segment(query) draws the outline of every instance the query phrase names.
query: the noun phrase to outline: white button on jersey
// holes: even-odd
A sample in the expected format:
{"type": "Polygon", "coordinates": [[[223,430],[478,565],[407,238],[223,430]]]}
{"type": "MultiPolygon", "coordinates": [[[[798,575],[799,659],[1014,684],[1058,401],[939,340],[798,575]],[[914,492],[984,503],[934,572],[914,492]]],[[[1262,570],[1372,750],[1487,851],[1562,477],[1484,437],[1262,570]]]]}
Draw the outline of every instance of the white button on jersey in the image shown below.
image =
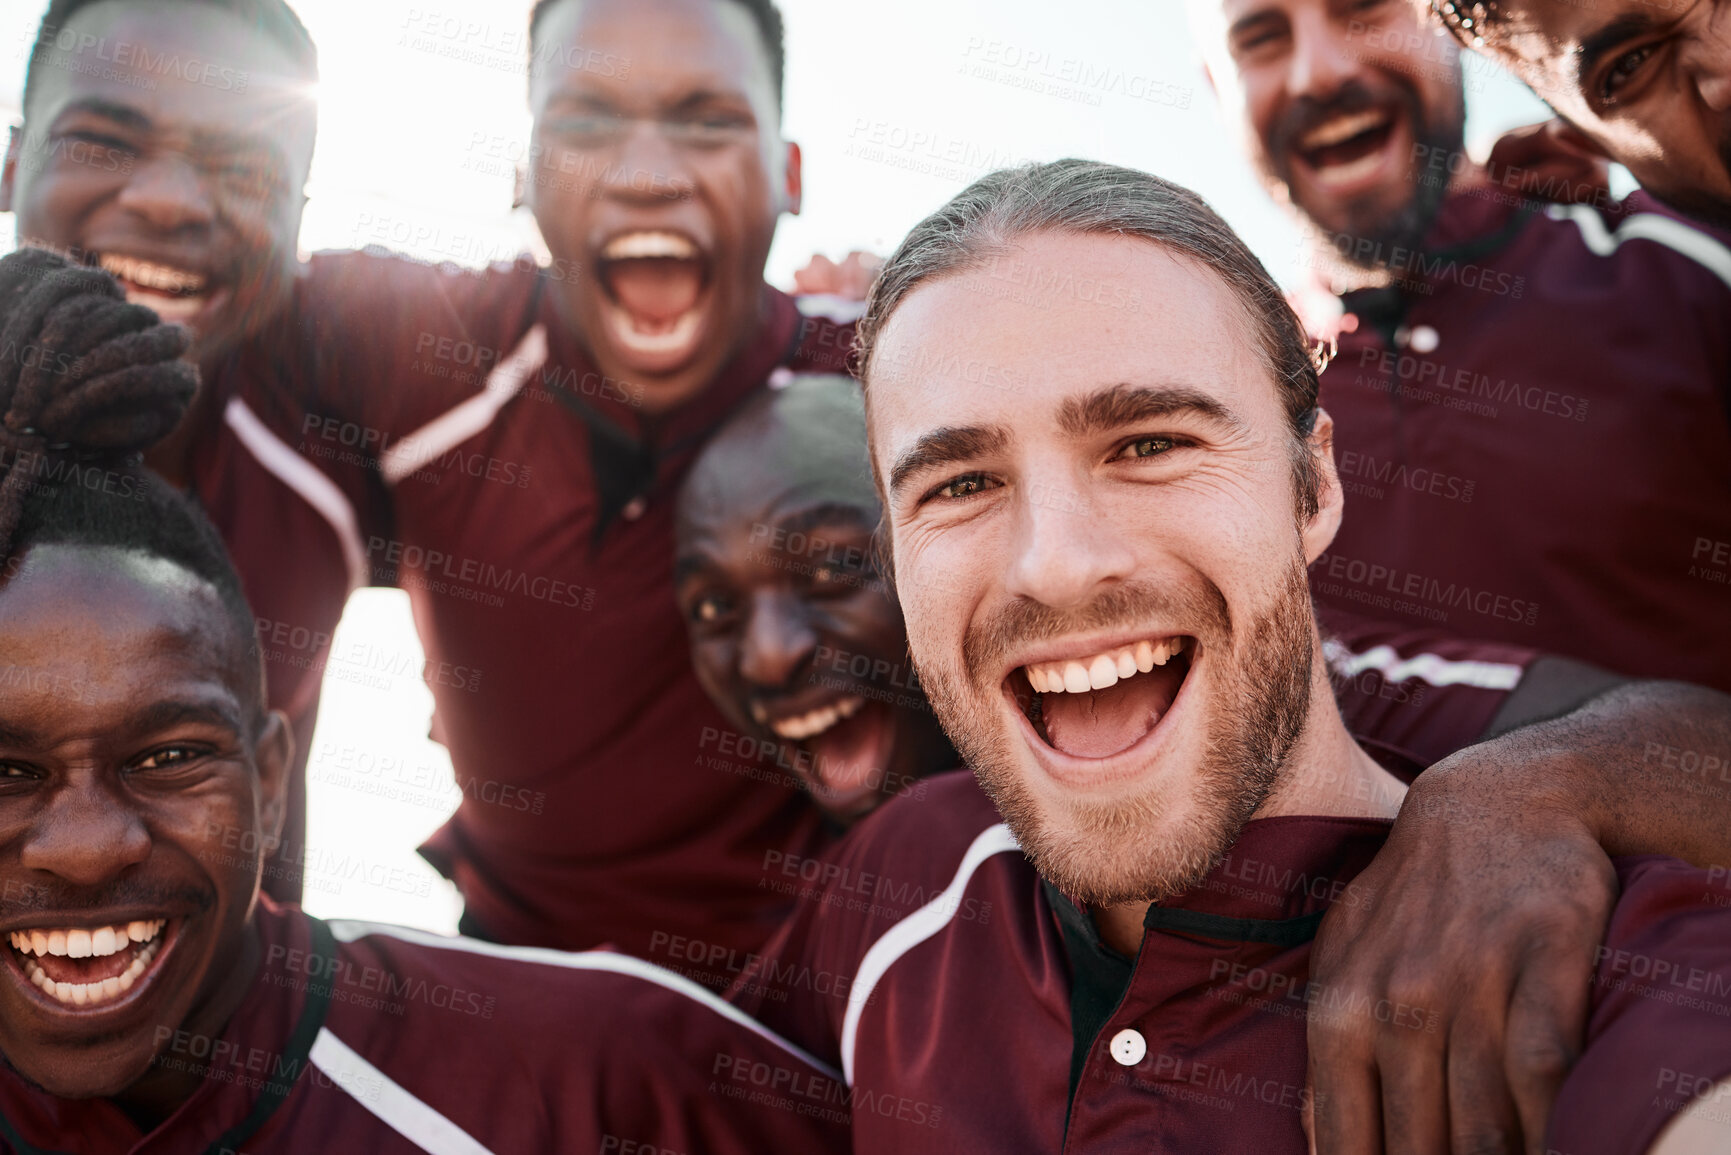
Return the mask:
{"type": "Polygon", "coordinates": [[[1427,325],[1418,325],[1413,328],[1410,335],[1410,346],[1417,354],[1428,354],[1436,350],[1440,341],[1440,336],[1436,329],[1427,325]]]}
{"type": "Polygon", "coordinates": [[[1144,1037],[1137,1030],[1126,1028],[1115,1034],[1109,1045],[1110,1052],[1115,1061],[1124,1066],[1135,1066],[1145,1057],[1147,1049],[1144,1037]]]}
{"type": "Polygon", "coordinates": [[[642,516],[647,506],[647,500],[641,496],[637,496],[628,501],[621,510],[621,515],[627,520],[635,521],[642,516]]]}

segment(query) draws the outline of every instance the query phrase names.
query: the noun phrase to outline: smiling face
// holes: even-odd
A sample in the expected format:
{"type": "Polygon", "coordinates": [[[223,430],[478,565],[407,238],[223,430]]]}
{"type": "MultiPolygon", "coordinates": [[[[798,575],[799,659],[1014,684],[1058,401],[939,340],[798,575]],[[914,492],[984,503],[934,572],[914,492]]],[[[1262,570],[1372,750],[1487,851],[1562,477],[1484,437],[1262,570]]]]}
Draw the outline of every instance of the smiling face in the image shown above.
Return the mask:
{"type": "Polygon", "coordinates": [[[251,982],[258,948],[249,924],[266,844],[278,826],[288,739],[280,715],[264,716],[247,650],[213,588],[172,562],[110,547],[46,545],[33,548],[0,594],[0,667],[20,676],[0,679],[0,934],[7,942],[0,980],[0,1055],[24,1077],[61,1097],[115,1096],[135,1087],[171,1033],[184,1028],[216,1036],[251,982]]]}
{"type": "Polygon", "coordinates": [[[1594,4],[1563,3],[1558,0],[1499,0],[1496,19],[1485,29],[1486,48],[1610,158],[1625,165],[1645,189],[1683,210],[1722,227],[1731,227],[1731,7],[1722,0],[1598,0],[1594,4]]]}
{"type": "Polygon", "coordinates": [[[955,758],[913,675],[900,609],[873,561],[872,538],[880,513],[866,458],[863,410],[857,384],[846,377],[805,377],[755,403],[717,436],[696,465],[680,499],[676,592],[691,635],[693,665],[705,690],[739,731],[783,748],[778,763],[792,768],[822,807],[840,822],[853,822],[919,778],[955,766],[955,758]]]}
{"type": "Polygon", "coordinates": [[[1282,780],[1286,757],[1319,708],[1331,710],[1305,584],[1305,565],[1327,545],[1338,514],[1338,489],[1330,482],[1320,513],[1300,521],[1291,430],[1243,309],[1220,278],[1150,242],[1103,235],[1040,232],[1012,241],[1032,291],[1003,295],[986,269],[955,273],[914,286],[878,334],[868,375],[873,466],[887,483],[895,575],[919,672],[944,725],[1043,874],[1071,895],[1100,905],[1162,897],[1193,884],[1282,780]],[[1090,279],[1159,305],[1133,317],[1062,290],[1090,279]],[[1014,398],[942,365],[995,364],[1022,387],[1014,398]]]}
{"type": "Polygon", "coordinates": [[[23,126],[7,161],[0,207],[16,210],[21,239],[70,252],[113,272],[132,300],[195,330],[194,357],[205,362],[259,329],[285,306],[295,270],[296,244],[316,123],[309,93],[286,51],[241,18],[214,5],[106,0],[78,11],[34,67],[35,81],[23,126]]]}
{"type": "Polygon", "coordinates": [[[646,409],[664,409],[696,393],[754,332],[761,308],[763,270],[779,213],[799,209],[798,150],[779,136],[776,88],[767,51],[746,9],[725,0],[570,0],[549,10],[538,27],[531,79],[534,149],[526,196],[553,257],[579,274],[553,283],[564,315],[604,373],[643,386],[646,409]]]}
{"type": "MultiPolygon", "coordinates": [[[[1239,124],[1245,147],[1276,198],[1289,200],[1313,225],[1331,235],[1409,246],[1423,238],[1445,191],[1442,181],[1425,177],[1451,170],[1435,160],[1460,151],[1465,117],[1457,48],[1418,17],[1407,0],[1198,0],[1191,7],[1193,23],[1225,115],[1239,124]]],[[[1348,251],[1374,251],[1354,245],[1348,251]]]]}

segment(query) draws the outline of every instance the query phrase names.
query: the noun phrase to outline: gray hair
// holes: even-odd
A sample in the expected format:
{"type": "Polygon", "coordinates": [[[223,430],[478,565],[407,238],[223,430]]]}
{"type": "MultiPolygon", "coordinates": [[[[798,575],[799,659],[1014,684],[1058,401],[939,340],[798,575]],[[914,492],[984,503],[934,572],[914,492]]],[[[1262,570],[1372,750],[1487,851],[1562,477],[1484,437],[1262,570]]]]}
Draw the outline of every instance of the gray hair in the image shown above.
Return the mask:
{"type": "Polygon", "coordinates": [[[877,276],[857,331],[855,350],[860,379],[869,387],[873,353],[884,324],[911,292],[926,280],[980,268],[1023,235],[1039,232],[1121,235],[1146,239],[1207,268],[1223,279],[1244,311],[1260,355],[1272,374],[1296,441],[1294,463],[1301,510],[1306,519],[1316,511],[1320,474],[1306,441],[1315,421],[1319,367],[1303,328],[1278,285],[1238,235],[1194,192],[1155,176],[1119,166],[1074,158],[998,170],[981,178],[911,229],[877,276]]]}

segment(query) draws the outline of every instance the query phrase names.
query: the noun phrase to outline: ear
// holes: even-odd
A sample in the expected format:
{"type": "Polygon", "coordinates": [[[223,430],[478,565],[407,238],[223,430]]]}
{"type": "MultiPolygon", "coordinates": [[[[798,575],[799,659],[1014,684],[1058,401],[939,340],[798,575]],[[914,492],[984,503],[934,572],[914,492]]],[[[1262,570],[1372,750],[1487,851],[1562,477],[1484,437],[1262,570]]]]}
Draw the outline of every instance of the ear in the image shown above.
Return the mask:
{"type": "Polygon", "coordinates": [[[273,709],[268,716],[256,745],[254,759],[259,781],[259,814],[261,843],[273,850],[278,845],[285,820],[289,780],[295,761],[295,741],[288,719],[282,711],[273,709]]]}
{"type": "Polygon", "coordinates": [[[790,141],[786,143],[784,198],[784,210],[790,215],[799,215],[802,203],[802,157],[800,147],[795,143],[790,141]]]}
{"type": "Polygon", "coordinates": [[[1332,543],[1341,524],[1344,498],[1332,453],[1333,435],[1332,417],[1319,406],[1315,424],[1307,442],[1318,476],[1318,509],[1303,526],[1302,536],[1307,564],[1315,562],[1332,543]]]}
{"type": "Polygon", "coordinates": [[[22,151],[25,129],[23,125],[10,127],[3,166],[0,170],[0,212],[15,212],[15,190],[17,171],[22,151]]]}

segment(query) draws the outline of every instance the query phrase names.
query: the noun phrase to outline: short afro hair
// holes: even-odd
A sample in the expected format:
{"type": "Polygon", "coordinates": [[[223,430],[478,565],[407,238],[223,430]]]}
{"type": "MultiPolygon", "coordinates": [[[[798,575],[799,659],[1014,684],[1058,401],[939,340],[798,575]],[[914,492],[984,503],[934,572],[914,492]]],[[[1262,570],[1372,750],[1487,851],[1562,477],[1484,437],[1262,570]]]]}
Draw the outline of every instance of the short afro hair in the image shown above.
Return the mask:
{"type": "MultiPolygon", "coordinates": [[[[297,70],[307,81],[316,83],[319,77],[318,56],[316,46],[298,16],[284,0],[173,0],[182,3],[195,3],[224,10],[252,24],[259,34],[274,40],[287,51],[297,70]]],[[[47,67],[46,59],[71,20],[82,10],[102,0],[51,0],[40,22],[27,64],[22,107],[28,109],[40,67],[47,67]]]]}
{"type": "MultiPolygon", "coordinates": [[[[783,106],[785,71],[785,30],[783,17],[773,0],[728,0],[745,9],[751,16],[770,63],[778,110],[783,106]]],[[[565,0],[537,0],[530,16],[529,32],[530,50],[533,58],[536,33],[546,13],[565,0]]]]}

